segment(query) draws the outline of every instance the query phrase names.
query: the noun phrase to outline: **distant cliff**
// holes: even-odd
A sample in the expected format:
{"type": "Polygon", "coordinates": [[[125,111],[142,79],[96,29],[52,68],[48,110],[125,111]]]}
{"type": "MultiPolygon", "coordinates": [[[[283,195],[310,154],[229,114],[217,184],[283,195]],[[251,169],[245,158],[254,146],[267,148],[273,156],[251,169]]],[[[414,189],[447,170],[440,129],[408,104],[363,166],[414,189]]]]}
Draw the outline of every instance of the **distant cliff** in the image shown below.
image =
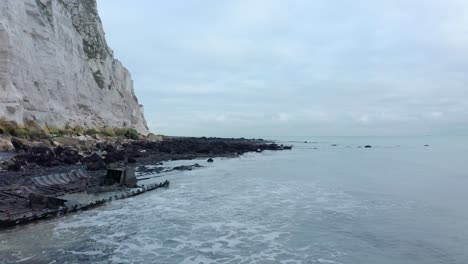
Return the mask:
{"type": "Polygon", "coordinates": [[[113,57],[113,52],[107,45],[102,25],[97,10],[96,0],[0,0],[0,117],[22,124],[32,121],[38,124],[56,127],[72,126],[95,127],[127,127],[134,128],[141,133],[147,134],[148,130],[141,105],[139,105],[133,89],[133,83],[129,71],[113,57]]]}

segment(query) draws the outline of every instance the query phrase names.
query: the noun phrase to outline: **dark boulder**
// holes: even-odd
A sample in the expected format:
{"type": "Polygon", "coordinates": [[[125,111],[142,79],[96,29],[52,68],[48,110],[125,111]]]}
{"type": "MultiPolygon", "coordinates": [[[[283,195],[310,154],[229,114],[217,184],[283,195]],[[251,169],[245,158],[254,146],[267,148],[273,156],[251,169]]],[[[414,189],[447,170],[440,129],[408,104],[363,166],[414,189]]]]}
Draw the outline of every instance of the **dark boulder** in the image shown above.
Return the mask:
{"type": "Polygon", "coordinates": [[[53,151],[51,148],[44,146],[36,146],[32,148],[30,152],[33,155],[48,155],[54,152],[53,151]]]}
{"type": "Polygon", "coordinates": [[[372,148],[372,146],[371,145],[367,145],[363,148],[372,148]]]}
{"type": "Polygon", "coordinates": [[[103,170],[106,169],[106,164],[103,159],[102,157],[95,153],[94,153],[90,156],[86,157],[82,159],[82,162],[87,164],[87,169],[91,171],[103,170]]]}
{"type": "Polygon", "coordinates": [[[26,140],[13,137],[11,140],[11,142],[17,152],[28,152],[35,146],[26,140]]]}
{"type": "Polygon", "coordinates": [[[91,163],[87,165],[87,169],[91,171],[105,170],[107,167],[105,162],[101,159],[101,160],[91,163]]]}
{"type": "Polygon", "coordinates": [[[8,165],[7,168],[8,171],[20,171],[28,164],[25,161],[15,158],[11,160],[8,165]]]}
{"type": "Polygon", "coordinates": [[[97,162],[102,160],[102,157],[95,153],[91,154],[93,155],[84,158],[83,161],[83,162],[88,163],[92,163],[97,162]]]}
{"type": "Polygon", "coordinates": [[[105,156],[104,160],[106,164],[109,164],[115,162],[122,161],[125,159],[126,155],[124,151],[115,151],[113,152],[108,152],[105,156]]]}
{"type": "MultiPolygon", "coordinates": [[[[150,174],[159,173],[160,173],[166,170],[166,168],[164,167],[155,167],[139,166],[136,171],[140,173],[142,173],[146,175],[150,174]]],[[[161,164],[155,164],[158,165],[163,165],[161,164]]]]}
{"type": "Polygon", "coordinates": [[[115,152],[117,150],[116,146],[115,146],[111,144],[107,144],[106,146],[105,144],[104,150],[108,152],[115,152]]]}
{"type": "Polygon", "coordinates": [[[41,166],[49,167],[53,166],[60,165],[58,161],[56,160],[56,156],[54,152],[51,148],[44,146],[35,146],[27,153],[16,156],[15,159],[21,160],[29,164],[35,164],[41,166]]]}
{"type": "Polygon", "coordinates": [[[64,147],[58,146],[55,150],[56,155],[58,160],[62,163],[67,164],[71,164],[69,165],[80,163],[83,158],[83,156],[76,150],[69,147],[64,147]]]}
{"type": "Polygon", "coordinates": [[[95,148],[98,150],[105,150],[106,144],[102,142],[98,142],[97,144],[96,142],[95,148]]]}
{"type": "Polygon", "coordinates": [[[193,164],[195,165],[186,165],[174,167],[173,170],[182,171],[190,171],[194,169],[195,168],[201,168],[202,166],[198,164],[193,164]]]}
{"type": "Polygon", "coordinates": [[[209,163],[213,163],[215,161],[211,158],[210,158],[206,161],[209,163]]]}

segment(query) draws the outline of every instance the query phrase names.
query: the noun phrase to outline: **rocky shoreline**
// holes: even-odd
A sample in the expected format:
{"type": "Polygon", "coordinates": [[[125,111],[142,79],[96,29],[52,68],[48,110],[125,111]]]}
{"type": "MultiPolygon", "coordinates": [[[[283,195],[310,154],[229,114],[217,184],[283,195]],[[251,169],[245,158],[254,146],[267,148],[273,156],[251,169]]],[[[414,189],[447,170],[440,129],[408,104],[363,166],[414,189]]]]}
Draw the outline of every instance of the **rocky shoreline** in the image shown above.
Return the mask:
{"type": "Polygon", "coordinates": [[[111,166],[118,166],[124,164],[155,164],[163,161],[176,160],[188,160],[197,158],[234,157],[249,152],[261,152],[267,150],[278,151],[292,148],[289,146],[279,145],[275,143],[261,139],[208,138],[180,137],[161,137],[156,140],[147,138],[132,140],[113,137],[97,139],[90,137],[62,137],[36,141],[27,140],[14,137],[10,139],[14,152],[5,152],[5,160],[0,160],[0,187],[11,178],[26,178],[57,171],[59,172],[79,166],[83,166],[90,172],[102,171],[111,166]]]}
{"type": "MultiPolygon", "coordinates": [[[[119,191],[130,191],[135,190],[119,184],[114,184],[110,186],[102,186],[102,179],[108,176],[108,168],[130,168],[141,176],[154,175],[162,172],[190,170],[202,167],[198,164],[169,168],[161,166],[144,166],[148,165],[162,165],[161,162],[175,160],[207,159],[207,162],[212,162],[214,157],[235,157],[248,152],[254,152],[287,150],[293,148],[260,139],[197,138],[185,137],[168,137],[129,139],[113,137],[103,138],[79,137],[52,138],[36,141],[22,139],[13,137],[9,139],[15,152],[3,152],[4,159],[0,161],[0,229],[5,222],[5,227],[13,225],[42,219],[75,209],[59,207],[49,208],[42,207],[39,211],[31,205],[31,195],[39,195],[45,199],[57,199],[64,195],[74,193],[93,193],[119,191]],[[80,171],[79,175],[75,177],[67,176],[72,171],[80,171]]],[[[82,204],[80,208],[90,208],[86,204],[82,204]]]]}

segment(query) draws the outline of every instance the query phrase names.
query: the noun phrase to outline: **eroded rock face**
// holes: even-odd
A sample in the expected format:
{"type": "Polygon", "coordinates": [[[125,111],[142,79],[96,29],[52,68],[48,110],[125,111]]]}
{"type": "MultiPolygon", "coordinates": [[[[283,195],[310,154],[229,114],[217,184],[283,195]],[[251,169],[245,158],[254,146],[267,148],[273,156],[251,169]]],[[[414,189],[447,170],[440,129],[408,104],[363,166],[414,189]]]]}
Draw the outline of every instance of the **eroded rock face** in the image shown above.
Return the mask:
{"type": "Polygon", "coordinates": [[[61,127],[66,125],[90,127],[132,127],[147,135],[148,130],[143,114],[143,110],[134,93],[133,84],[129,71],[118,61],[114,59],[112,50],[106,44],[105,36],[96,6],[96,0],[0,0],[0,116],[21,124],[30,120],[42,125],[61,127]]]}

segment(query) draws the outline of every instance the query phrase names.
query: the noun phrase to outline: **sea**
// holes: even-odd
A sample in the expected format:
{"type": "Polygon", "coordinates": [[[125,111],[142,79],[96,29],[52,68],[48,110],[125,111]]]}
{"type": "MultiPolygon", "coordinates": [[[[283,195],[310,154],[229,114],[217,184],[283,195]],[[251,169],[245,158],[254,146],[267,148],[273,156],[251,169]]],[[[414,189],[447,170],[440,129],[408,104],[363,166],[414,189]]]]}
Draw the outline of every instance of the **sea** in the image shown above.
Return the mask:
{"type": "Polygon", "coordinates": [[[281,143],[295,146],[291,151],[268,151],[261,153],[249,153],[237,158],[216,158],[214,163],[208,163],[204,160],[168,162],[168,165],[200,163],[204,168],[182,172],[168,172],[160,177],[161,181],[170,180],[171,188],[153,191],[137,197],[116,201],[97,209],[7,230],[0,231],[0,263],[179,263],[194,264],[217,263],[260,263],[381,264],[468,264],[468,137],[420,137],[300,137],[278,138],[281,143]]]}

